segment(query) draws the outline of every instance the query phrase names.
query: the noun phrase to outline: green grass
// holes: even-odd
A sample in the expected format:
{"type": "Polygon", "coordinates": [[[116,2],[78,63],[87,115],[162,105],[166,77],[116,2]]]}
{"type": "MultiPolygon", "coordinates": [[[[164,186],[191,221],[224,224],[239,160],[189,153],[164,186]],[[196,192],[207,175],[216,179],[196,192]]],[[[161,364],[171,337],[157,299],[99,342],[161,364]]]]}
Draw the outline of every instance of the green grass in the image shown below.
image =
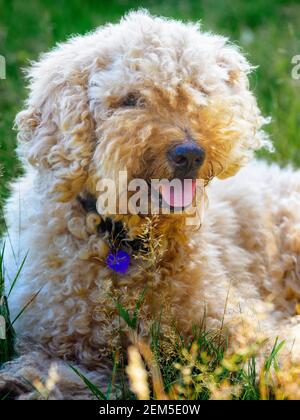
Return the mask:
{"type": "MultiPolygon", "coordinates": [[[[266,341],[254,340],[233,350],[229,347],[226,337],[219,331],[208,331],[204,325],[194,325],[192,337],[187,341],[174,329],[167,333],[161,330],[160,321],[163,314],[153,320],[149,332],[149,340],[145,341],[139,334],[140,326],[139,312],[147,292],[146,288],[140,295],[132,312],[128,311],[122,304],[121,299],[114,301],[121,320],[119,328],[120,342],[112,355],[113,367],[105,389],[101,389],[70,363],[68,368],[78,375],[90,392],[91,399],[106,400],[114,399],[131,400],[140,397],[135,391],[140,386],[141,370],[145,373],[144,383],[150,399],[203,400],[214,398],[246,400],[273,399],[283,399],[291,397],[286,392],[284,386],[282,392],[275,391],[278,384],[276,374],[282,374],[282,378],[290,378],[290,370],[281,372],[277,359],[279,353],[284,344],[276,339],[271,351],[266,351],[265,347],[266,341]],[[138,353],[142,364],[138,365],[130,360],[130,350],[133,346],[138,353]],[[122,346],[125,336],[130,344],[126,349],[122,346]],[[131,371],[138,371],[136,375],[130,375],[129,370],[130,365],[131,371]],[[257,370],[257,363],[259,359],[263,361],[257,370]],[[134,386],[134,380],[138,380],[138,384],[134,386]]],[[[3,256],[5,247],[4,245],[0,255],[0,366],[17,356],[14,346],[16,338],[13,325],[36,297],[37,292],[20,311],[15,319],[11,320],[8,305],[10,296],[26,261],[26,256],[23,260],[17,273],[8,290],[4,289],[5,271],[3,265],[3,256]]],[[[38,388],[34,384],[27,382],[32,391],[38,393],[37,398],[48,399],[51,391],[47,389],[47,381],[38,388]]],[[[0,400],[13,398],[9,388],[0,393],[0,400]]]]}
{"type": "MultiPolygon", "coordinates": [[[[159,399],[158,389],[162,390],[164,399],[187,400],[206,400],[217,397],[226,399],[245,400],[276,399],[279,395],[281,400],[289,395],[276,394],[275,388],[277,384],[275,378],[280,370],[277,358],[284,344],[276,339],[271,351],[263,351],[266,341],[256,342],[239,349],[234,352],[230,351],[226,339],[220,335],[220,331],[209,332],[200,326],[195,326],[193,336],[187,344],[179,333],[174,330],[174,334],[167,336],[161,332],[159,321],[153,319],[153,327],[150,332],[150,339],[147,344],[138,334],[139,326],[138,312],[146,292],[145,290],[138,300],[134,311],[131,315],[119,301],[117,305],[120,316],[126,324],[120,329],[120,335],[126,335],[141,355],[142,368],[146,376],[145,384],[149,391],[149,399],[159,399]],[[261,367],[257,367],[257,357],[262,358],[261,367]]],[[[120,350],[118,358],[114,358],[113,369],[106,393],[93,383],[76,368],[69,366],[78,375],[90,391],[92,399],[107,400],[116,395],[121,400],[136,399],[137,395],[132,391],[132,378],[128,372],[128,367],[131,362],[127,357],[127,353],[120,350]],[[130,380],[120,384],[116,379],[127,375],[130,380]]],[[[141,369],[140,365],[134,364],[133,369],[141,369]]],[[[138,387],[141,387],[140,376],[138,372],[138,387]]]]}
{"type": "Polygon", "coordinates": [[[15,332],[13,326],[13,322],[11,322],[9,309],[7,297],[5,291],[4,272],[3,259],[5,248],[5,244],[1,250],[0,259],[0,367],[7,361],[12,359],[15,355],[14,347],[15,337],[15,332]]]}

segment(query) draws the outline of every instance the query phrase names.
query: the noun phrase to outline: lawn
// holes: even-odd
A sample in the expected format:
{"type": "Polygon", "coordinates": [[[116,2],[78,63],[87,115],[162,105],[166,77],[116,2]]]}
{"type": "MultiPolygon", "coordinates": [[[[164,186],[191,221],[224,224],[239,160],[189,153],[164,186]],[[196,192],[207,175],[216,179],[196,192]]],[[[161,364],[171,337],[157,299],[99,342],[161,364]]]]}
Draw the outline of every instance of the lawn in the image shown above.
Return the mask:
{"type": "MultiPolygon", "coordinates": [[[[13,129],[14,118],[26,96],[23,71],[31,60],[36,60],[41,52],[47,51],[57,43],[64,40],[72,34],[85,33],[108,21],[116,21],[129,10],[142,7],[149,9],[152,13],[185,20],[201,21],[203,29],[214,31],[227,36],[241,47],[253,64],[258,66],[250,81],[263,113],[272,117],[272,122],[267,128],[275,147],[275,153],[263,152],[259,156],[283,165],[290,163],[300,168],[299,136],[300,118],[300,80],[292,77],[293,64],[291,59],[296,55],[300,55],[300,2],[284,0],[257,0],[253,2],[245,0],[168,0],[164,1],[148,0],[142,2],[131,0],[29,0],[0,0],[0,55],[4,57],[6,62],[6,79],[0,79],[0,207],[8,192],[8,182],[22,171],[15,154],[16,133],[13,129]]],[[[202,365],[206,357],[213,357],[214,364],[208,374],[216,371],[226,386],[228,380],[242,384],[240,398],[249,399],[262,398],[261,390],[254,384],[256,376],[252,349],[247,354],[230,361],[235,373],[233,377],[228,366],[223,364],[224,354],[219,352],[219,347],[214,347],[213,340],[206,341],[206,336],[201,335],[196,341],[201,348],[207,346],[206,353],[197,355],[195,360],[202,365]],[[248,365],[247,373],[241,366],[245,361],[248,365]]],[[[173,362],[161,367],[164,381],[170,376],[169,383],[173,382],[174,366],[173,362]]],[[[196,366],[186,363],[185,357],[176,355],[177,370],[181,371],[187,365],[194,372],[196,366]]],[[[198,397],[208,397],[207,387],[196,388],[198,397]]],[[[265,366],[267,370],[274,355],[270,354],[265,366]]],[[[192,347],[188,351],[195,352],[192,347]]]]}

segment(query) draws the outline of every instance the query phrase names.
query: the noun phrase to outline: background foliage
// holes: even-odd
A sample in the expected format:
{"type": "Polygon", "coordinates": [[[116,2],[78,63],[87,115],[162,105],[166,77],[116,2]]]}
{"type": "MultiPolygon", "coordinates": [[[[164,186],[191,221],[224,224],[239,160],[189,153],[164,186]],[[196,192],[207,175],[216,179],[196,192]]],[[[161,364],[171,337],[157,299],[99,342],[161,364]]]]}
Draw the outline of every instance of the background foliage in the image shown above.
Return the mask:
{"type": "Polygon", "coordinates": [[[28,0],[0,0],[0,54],[5,57],[7,65],[7,78],[0,81],[0,164],[2,172],[0,179],[0,199],[7,195],[8,180],[17,174],[20,170],[14,151],[16,134],[12,129],[14,116],[21,107],[26,94],[22,70],[32,60],[37,59],[40,53],[54,46],[56,42],[62,41],[72,34],[84,33],[108,21],[117,21],[124,13],[133,8],[146,7],[153,13],[185,20],[201,20],[204,29],[215,31],[230,37],[232,41],[238,43],[246,53],[252,63],[259,66],[252,78],[251,82],[264,114],[272,116],[273,122],[268,128],[276,148],[275,154],[265,156],[282,164],[290,162],[300,166],[299,139],[298,128],[300,124],[300,81],[293,80],[291,76],[292,67],[291,60],[293,56],[300,53],[300,2],[284,0],[257,0],[253,1],[241,0],[146,0],[142,2],[131,0],[28,0]]]}

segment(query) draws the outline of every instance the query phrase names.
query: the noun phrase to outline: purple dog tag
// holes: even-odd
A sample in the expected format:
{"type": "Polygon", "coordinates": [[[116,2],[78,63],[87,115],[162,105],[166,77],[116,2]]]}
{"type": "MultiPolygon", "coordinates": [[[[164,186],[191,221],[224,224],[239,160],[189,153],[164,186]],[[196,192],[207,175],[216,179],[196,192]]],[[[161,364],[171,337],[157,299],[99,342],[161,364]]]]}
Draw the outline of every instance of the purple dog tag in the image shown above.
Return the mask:
{"type": "Polygon", "coordinates": [[[127,272],[130,262],[130,255],[126,253],[126,252],[122,250],[117,250],[119,251],[110,251],[106,259],[106,263],[109,268],[118,273],[124,274],[127,272]]]}

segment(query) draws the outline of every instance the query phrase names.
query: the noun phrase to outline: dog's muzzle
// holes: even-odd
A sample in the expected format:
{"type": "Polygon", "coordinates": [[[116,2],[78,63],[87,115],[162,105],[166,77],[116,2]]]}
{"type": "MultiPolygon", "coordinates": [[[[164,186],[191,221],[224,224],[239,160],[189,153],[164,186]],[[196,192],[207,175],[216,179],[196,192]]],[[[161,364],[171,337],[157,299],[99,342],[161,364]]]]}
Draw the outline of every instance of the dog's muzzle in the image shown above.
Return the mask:
{"type": "Polygon", "coordinates": [[[169,163],[174,171],[174,177],[181,179],[195,179],[197,175],[198,170],[202,165],[205,159],[205,151],[202,147],[197,145],[193,140],[189,140],[182,143],[172,146],[167,153],[167,156],[169,163]]]}

